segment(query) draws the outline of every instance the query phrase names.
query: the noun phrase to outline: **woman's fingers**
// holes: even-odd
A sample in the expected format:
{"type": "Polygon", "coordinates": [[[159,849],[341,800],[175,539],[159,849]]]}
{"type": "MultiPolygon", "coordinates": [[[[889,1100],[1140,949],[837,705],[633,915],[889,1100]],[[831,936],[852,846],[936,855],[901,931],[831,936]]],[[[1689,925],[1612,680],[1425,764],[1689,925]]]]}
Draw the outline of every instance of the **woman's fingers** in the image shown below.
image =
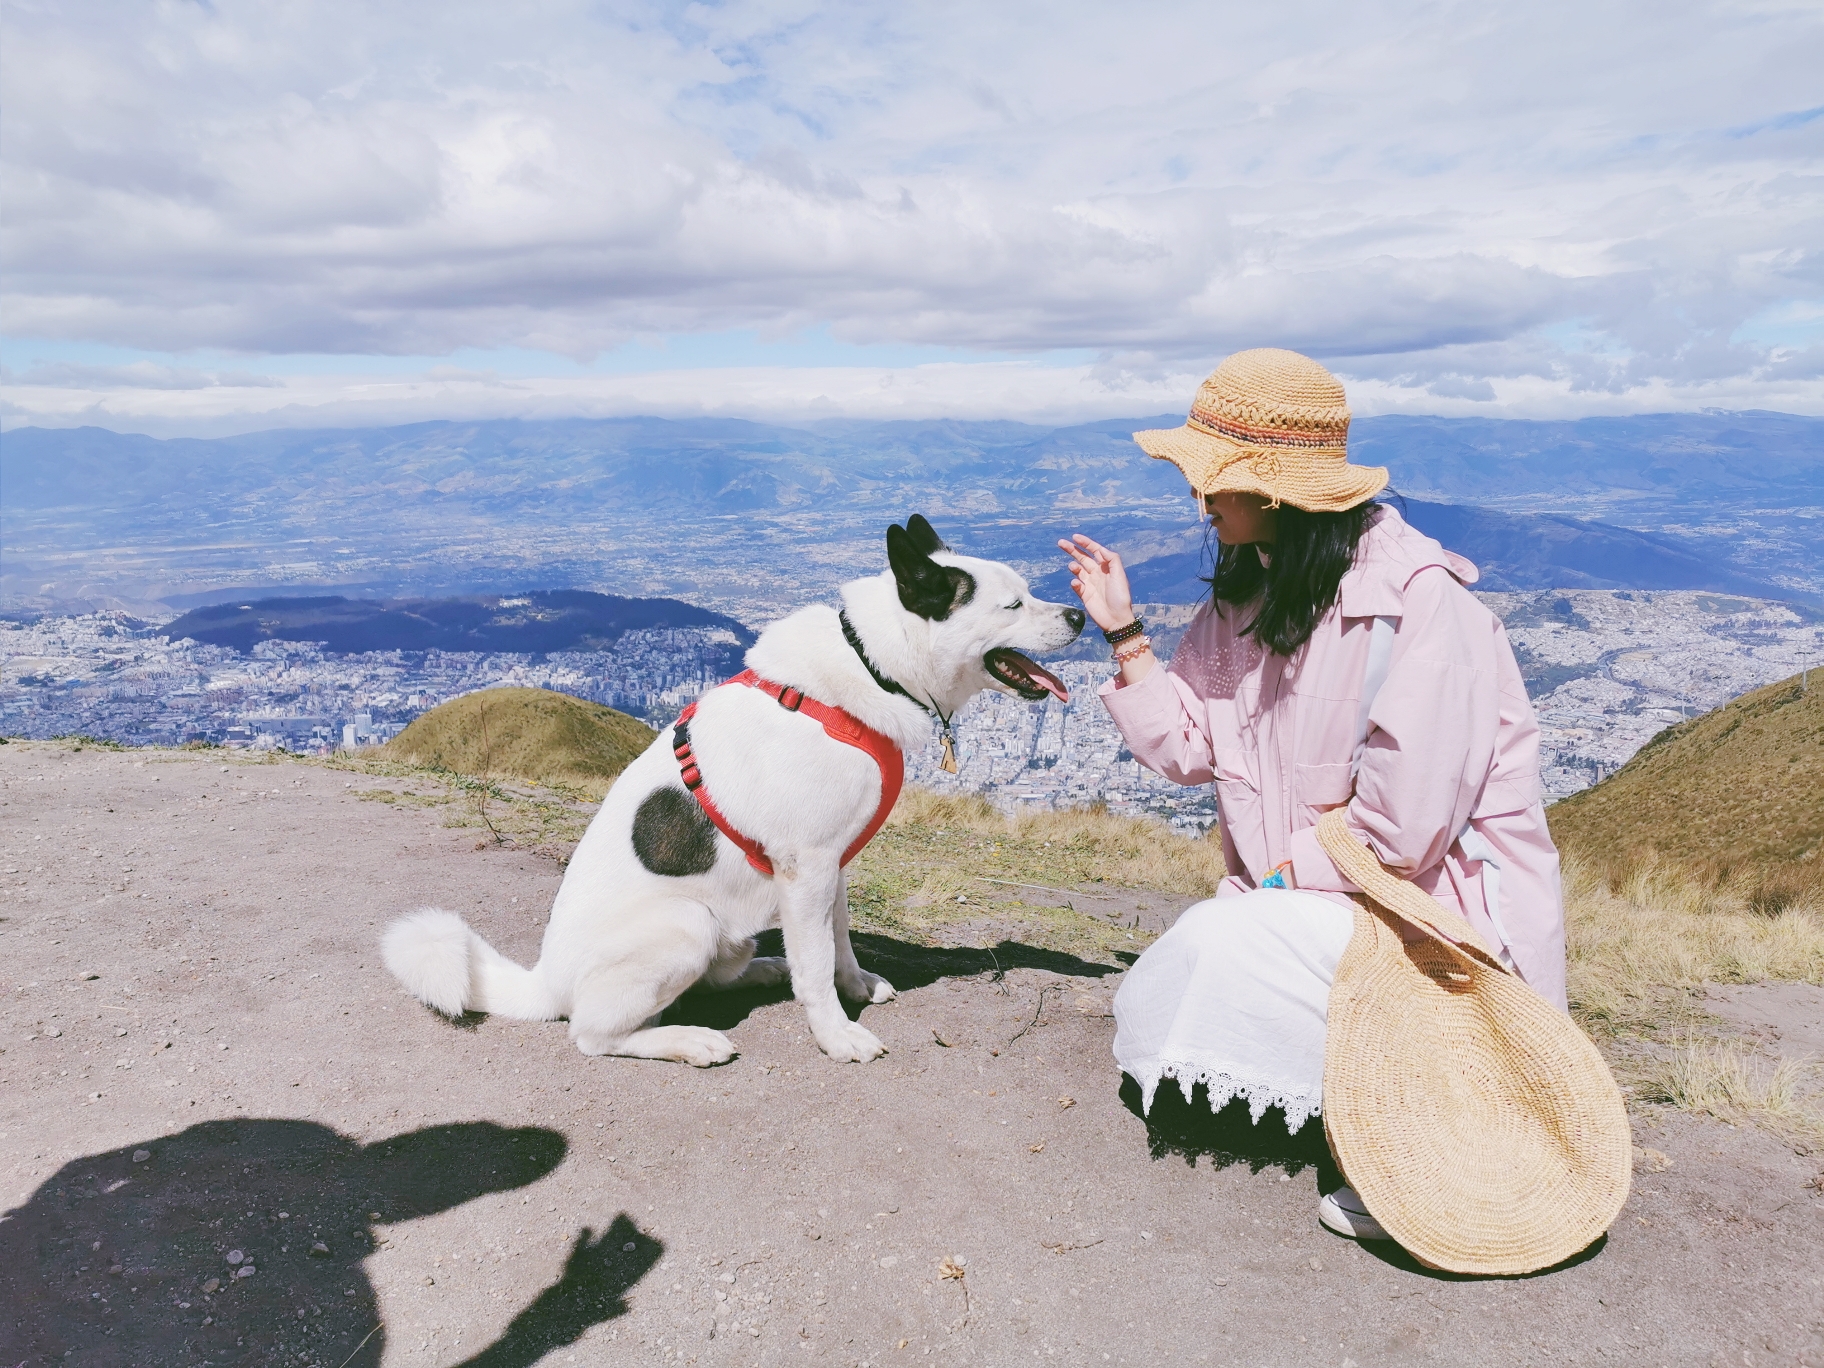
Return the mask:
{"type": "Polygon", "coordinates": [[[1098,559],[1116,565],[1120,564],[1119,554],[1105,547],[1081,533],[1073,535],[1074,541],[1081,547],[1087,550],[1098,559]]]}

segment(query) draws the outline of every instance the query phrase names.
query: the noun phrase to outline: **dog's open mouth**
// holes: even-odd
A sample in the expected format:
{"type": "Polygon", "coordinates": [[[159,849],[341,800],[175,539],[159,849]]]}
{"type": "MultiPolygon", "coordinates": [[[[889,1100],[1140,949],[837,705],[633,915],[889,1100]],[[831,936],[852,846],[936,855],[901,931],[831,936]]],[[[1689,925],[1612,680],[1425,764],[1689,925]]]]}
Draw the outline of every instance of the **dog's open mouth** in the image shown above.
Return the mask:
{"type": "Polygon", "coordinates": [[[1023,654],[1010,648],[992,649],[983,656],[983,665],[989,674],[1029,701],[1038,701],[1050,694],[1062,702],[1068,701],[1068,689],[1057,677],[1023,654]]]}

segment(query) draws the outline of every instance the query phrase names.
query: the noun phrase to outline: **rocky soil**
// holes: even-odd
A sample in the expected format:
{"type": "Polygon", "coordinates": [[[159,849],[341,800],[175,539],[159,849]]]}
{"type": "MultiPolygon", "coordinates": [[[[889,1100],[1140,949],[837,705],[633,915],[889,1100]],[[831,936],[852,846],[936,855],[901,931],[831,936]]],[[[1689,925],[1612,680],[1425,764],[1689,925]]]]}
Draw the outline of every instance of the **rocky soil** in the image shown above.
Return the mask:
{"type": "MultiPolygon", "coordinates": [[[[530,960],[563,869],[554,859],[478,841],[437,809],[360,800],[378,781],[313,764],[12,743],[0,753],[0,1363],[38,1365],[618,1365],[1205,1364],[1288,1365],[1513,1364],[1824,1365],[1824,1202],[1818,1164],[1758,1132],[1663,1112],[1643,1119],[1634,1195],[1607,1240],[1564,1268],[1522,1280],[1466,1280],[1425,1272],[1395,1251],[1338,1240],[1315,1222],[1322,1140],[1166,1098],[1147,1123],[1109,1059],[1116,967],[1002,941],[993,953],[864,937],[861,957],[903,991],[863,1017],[892,1053],[869,1065],[834,1065],[816,1052],[797,1006],[774,995],[687,999],[674,1015],[729,1030],[742,1054],[718,1070],[580,1056],[558,1024],[442,1020],[404,997],[378,964],[377,938],[387,919],[427,902],[463,911],[505,952],[530,960]]],[[[1818,1040],[1817,998],[1774,1003],[1782,1037],[1818,1040]]],[[[1728,1008],[1746,1023],[1775,1019],[1736,988],[1728,1008]]]]}

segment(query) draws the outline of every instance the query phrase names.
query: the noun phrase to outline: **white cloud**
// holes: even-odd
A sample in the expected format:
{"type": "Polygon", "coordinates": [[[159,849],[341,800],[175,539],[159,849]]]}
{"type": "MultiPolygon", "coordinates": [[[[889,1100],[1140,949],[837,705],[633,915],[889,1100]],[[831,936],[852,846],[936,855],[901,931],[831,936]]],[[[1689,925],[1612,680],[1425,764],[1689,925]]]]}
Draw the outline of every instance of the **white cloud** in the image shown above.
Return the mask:
{"type": "MultiPolygon", "coordinates": [[[[1008,355],[1083,348],[1108,355],[1100,369],[997,364],[968,380],[953,368],[891,371],[926,403],[1090,406],[1199,371],[1241,345],[1293,345],[1387,390],[1478,411],[1709,403],[1817,408],[1824,291],[1824,118],[1817,107],[1824,18],[1815,6],[1547,4],[707,5],[252,3],[8,6],[0,62],[9,102],[0,140],[6,327],[14,336],[142,349],[176,376],[187,351],[415,356],[514,346],[585,358],[633,339],[752,327],[774,334],[824,326],[847,343],[924,343],[1008,355]]],[[[325,376],[285,380],[285,404],[324,417],[373,405],[417,419],[456,397],[438,381],[387,382],[377,400],[353,360],[338,391],[325,376]]],[[[847,378],[753,380],[749,403],[772,410],[788,395],[898,412],[873,367],[847,378]]],[[[88,404],[162,423],[175,411],[128,377],[93,376],[88,404]]],[[[278,410],[243,377],[185,389],[214,420],[278,410]]],[[[624,382],[597,376],[518,392],[538,405],[599,403],[624,382]]],[[[47,385],[10,378],[10,421],[60,421],[47,385]]]]}

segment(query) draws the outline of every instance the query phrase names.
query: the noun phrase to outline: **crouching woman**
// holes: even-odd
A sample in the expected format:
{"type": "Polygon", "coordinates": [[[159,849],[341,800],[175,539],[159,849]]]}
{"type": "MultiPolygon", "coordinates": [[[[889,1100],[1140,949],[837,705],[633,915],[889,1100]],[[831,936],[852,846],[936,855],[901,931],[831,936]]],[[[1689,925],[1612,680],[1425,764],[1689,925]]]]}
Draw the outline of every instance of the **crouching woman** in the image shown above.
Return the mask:
{"type": "MultiPolygon", "coordinates": [[[[1213,899],[1194,905],[1134,964],[1116,998],[1115,1056],[1150,1105],[1162,1079],[1173,1078],[1187,1096],[1203,1082],[1213,1109],[1244,1098],[1255,1120],[1276,1105],[1293,1131],[1321,1110],[1327,997],[1338,961],[1352,933],[1351,884],[1322,852],[1313,827],[1324,812],[1343,806],[1348,827],[1392,870],[1465,917],[1533,989],[1562,1009],[1566,996],[1559,866],[1540,800],[1537,725],[1502,624],[1466,588],[1476,569],[1375,501],[1387,471],[1347,463],[1348,414],[1341,385],[1320,364],[1271,348],[1232,355],[1201,387],[1185,427],[1135,434],[1143,450],[1178,465],[1200,500],[1220,545],[1210,591],[1167,667],[1153,656],[1119,555],[1080,534],[1062,543],[1084,608],[1109,637],[1120,669],[1101,696],[1137,762],[1182,785],[1215,782],[1227,876],[1213,899]]],[[[1320,1197],[1323,1224],[1359,1239],[1386,1236],[1346,1186],[1320,1197]]]]}

